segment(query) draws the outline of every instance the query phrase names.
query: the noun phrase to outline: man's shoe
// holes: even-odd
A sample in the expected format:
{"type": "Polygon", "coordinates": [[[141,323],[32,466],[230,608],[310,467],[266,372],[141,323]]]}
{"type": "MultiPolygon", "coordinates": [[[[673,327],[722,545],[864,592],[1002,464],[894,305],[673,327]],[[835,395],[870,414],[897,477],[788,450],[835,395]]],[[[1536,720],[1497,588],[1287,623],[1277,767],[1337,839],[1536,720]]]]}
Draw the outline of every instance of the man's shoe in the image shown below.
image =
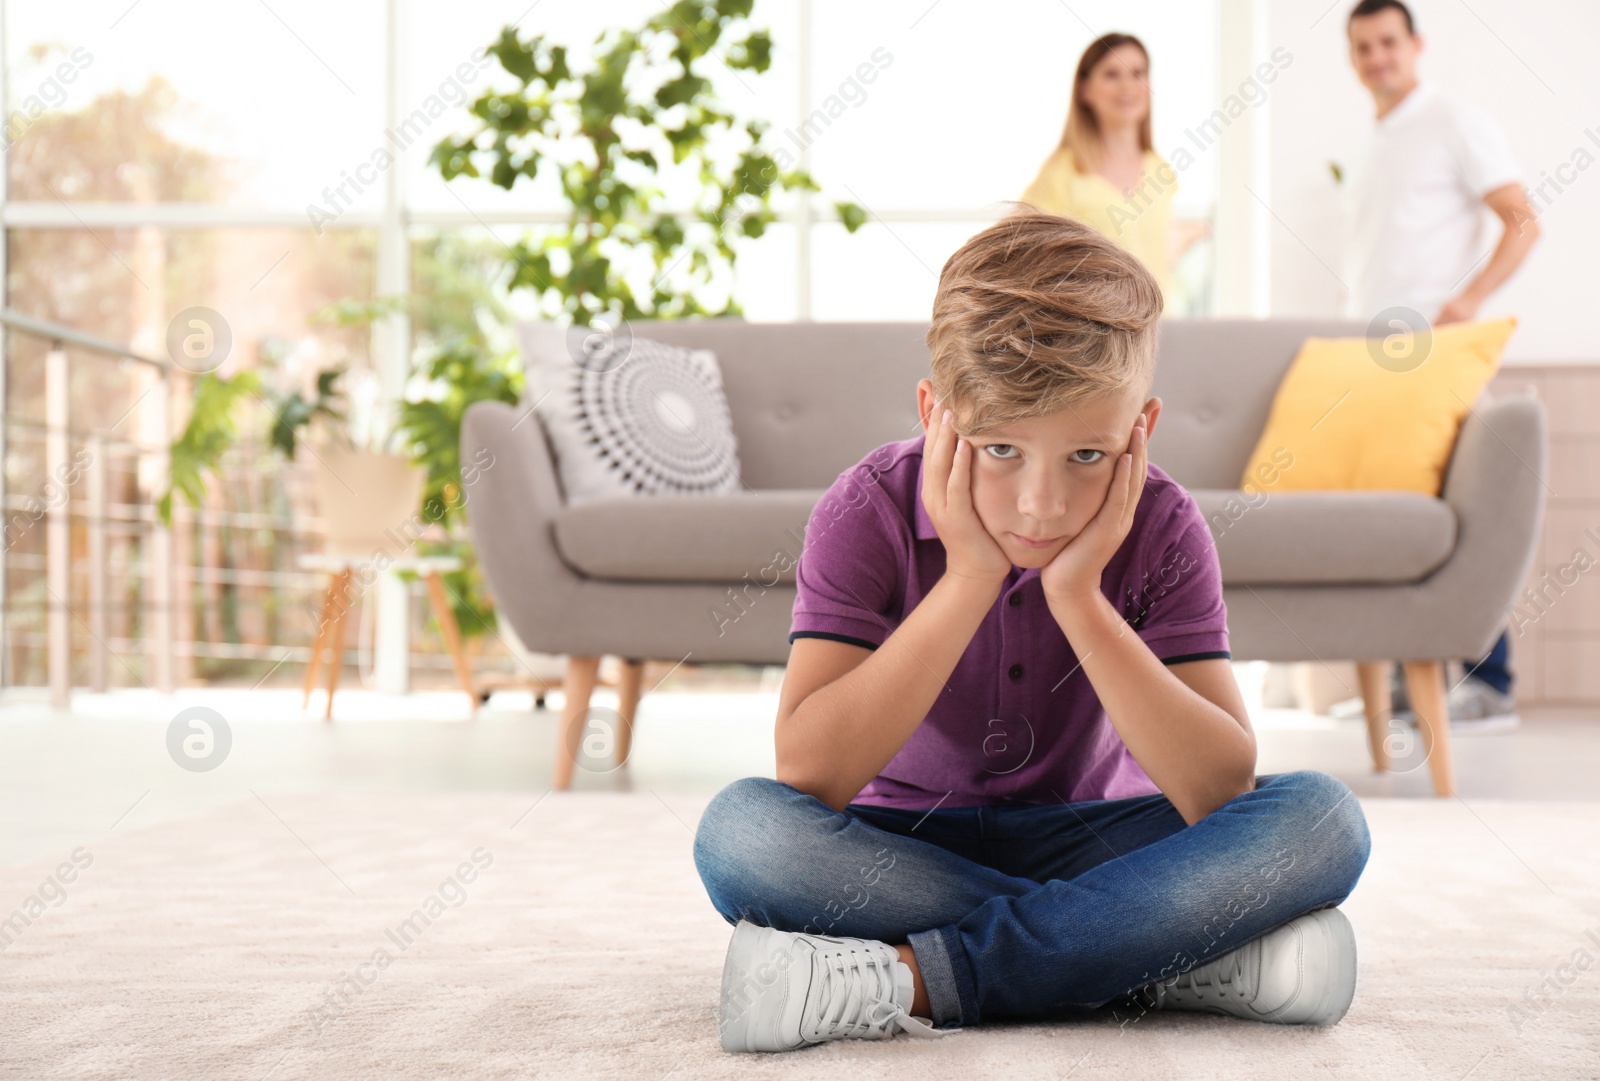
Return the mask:
{"type": "Polygon", "coordinates": [[[900,1031],[925,1038],[941,1035],[936,1029],[909,1016],[914,994],[911,971],[891,945],[877,941],[778,931],[741,920],[734,930],[724,965],[719,1018],[722,1045],[726,1051],[785,1051],[840,1038],[885,1039],[900,1031]]]}
{"type": "Polygon", "coordinates": [[[1141,997],[1154,1008],[1212,1012],[1272,1023],[1326,1025],[1338,1022],[1350,1007],[1356,982],[1356,947],[1353,928],[1337,907],[1307,913],[1225,955],[1141,991],[1141,997]]]}
{"type": "Polygon", "coordinates": [[[1520,718],[1517,714],[1513,695],[1501,692],[1483,680],[1469,676],[1452,688],[1448,697],[1448,707],[1452,731],[1490,732],[1512,731],[1520,727],[1520,718]]]}
{"type": "MultiPolygon", "coordinates": [[[[1520,727],[1520,718],[1516,710],[1513,696],[1499,691],[1482,680],[1468,676],[1449,691],[1447,702],[1451,734],[1477,734],[1513,731],[1520,727]]],[[[1397,719],[1415,728],[1416,720],[1414,712],[1409,710],[1403,714],[1395,714],[1397,719]]]]}

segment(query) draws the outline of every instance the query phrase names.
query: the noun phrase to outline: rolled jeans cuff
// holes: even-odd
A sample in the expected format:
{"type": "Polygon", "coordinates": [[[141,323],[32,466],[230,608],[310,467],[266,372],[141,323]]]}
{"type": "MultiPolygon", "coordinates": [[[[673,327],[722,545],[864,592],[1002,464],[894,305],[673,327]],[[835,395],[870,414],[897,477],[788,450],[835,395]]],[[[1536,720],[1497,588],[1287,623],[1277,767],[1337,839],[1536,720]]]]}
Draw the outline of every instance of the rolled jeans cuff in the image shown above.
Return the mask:
{"type": "MultiPolygon", "coordinates": [[[[931,1019],[937,1027],[961,1026],[963,1015],[961,990],[944,931],[954,932],[954,928],[941,928],[909,934],[907,940],[916,957],[928,1000],[931,1019]]],[[[976,995],[969,989],[969,996],[975,1003],[976,995]]]]}

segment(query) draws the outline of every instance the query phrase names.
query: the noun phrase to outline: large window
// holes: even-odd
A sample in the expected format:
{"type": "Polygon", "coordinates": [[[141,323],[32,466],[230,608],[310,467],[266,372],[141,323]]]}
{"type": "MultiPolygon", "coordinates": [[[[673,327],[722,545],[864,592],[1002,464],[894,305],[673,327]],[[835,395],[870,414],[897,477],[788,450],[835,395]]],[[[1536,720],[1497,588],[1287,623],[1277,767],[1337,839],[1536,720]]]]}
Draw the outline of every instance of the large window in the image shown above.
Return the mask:
{"type": "MultiPolygon", "coordinates": [[[[26,4],[4,3],[6,108],[10,117],[5,221],[9,228],[143,224],[305,225],[320,232],[397,221],[428,227],[487,229],[506,239],[562,211],[554,185],[540,182],[508,192],[468,177],[445,184],[426,162],[431,145],[462,122],[460,101],[488,86],[494,68],[474,58],[509,23],[569,44],[580,57],[602,28],[639,23],[663,8],[656,0],[461,2],[445,6],[415,0],[285,1],[240,7],[184,0],[26,4]],[[391,168],[371,167],[379,149],[399,158],[391,168]]],[[[1001,10],[969,0],[909,0],[862,5],[836,0],[757,0],[755,15],[774,36],[773,66],[762,76],[723,68],[715,78],[732,109],[770,121],[776,143],[804,160],[823,185],[803,235],[779,231],[751,250],[737,283],[740,297],[755,318],[921,318],[933,289],[928,271],[1024,188],[1060,134],[1076,57],[1096,34],[1113,29],[1138,33],[1151,49],[1155,147],[1170,156],[1215,106],[1216,5],[1176,0],[1121,6],[1018,0],[1001,10]],[[855,239],[840,235],[826,208],[835,197],[862,203],[874,216],[871,230],[855,239]]],[[[1176,205],[1179,218],[1209,219],[1215,195],[1215,171],[1205,164],[1182,174],[1176,205]]],[[[1203,245],[1182,278],[1194,287],[1178,301],[1184,311],[1205,311],[1207,258],[1203,245]]],[[[380,274],[403,281],[403,265],[380,274]]]]}
{"type": "MultiPolygon", "coordinates": [[[[447,6],[421,0],[288,0],[227,6],[196,0],[96,0],[56,5],[1,0],[6,167],[0,201],[7,306],[160,355],[174,315],[199,305],[222,314],[233,334],[230,370],[274,355],[302,359],[307,370],[336,355],[399,386],[433,327],[385,337],[315,319],[331,305],[403,292],[464,268],[493,268],[497,249],[563,214],[555,189],[546,183],[505,191],[467,178],[445,184],[426,163],[433,144],[465,122],[462,105],[496,76],[478,54],[508,23],[566,44],[579,61],[602,28],[635,25],[664,9],[659,0],[460,0],[447,6]]],[[[743,241],[733,290],[751,320],[926,319],[942,262],[1020,193],[1060,135],[1076,57],[1099,32],[1133,31],[1151,48],[1156,149],[1169,154],[1215,103],[1216,4],[1179,0],[1120,5],[1019,0],[999,8],[972,0],[905,0],[862,5],[836,0],[755,0],[755,20],[771,29],[775,49],[768,73],[715,71],[719,92],[736,113],[768,120],[773,139],[812,172],[824,189],[803,207],[786,196],[780,222],[758,241],[743,241]],[[833,218],[834,199],[863,204],[870,222],[852,236],[833,218]]],[[[243,454],[233,467],[256,478],[185,518],[173,555],[188,570],[177,606],[199,605],[200,618],[177,629],[191,666],[249,660],[264,671],[282,641],[304,643],[311,621],[287,622],[260,599],[288,590],[288,609],[310,608],[316,580],[295,570],[293,529],[306,478],[243,454]]],[[[73,428],[127,440],[107,450],[110,513],[152,500],[157,480],[139,457],[162,441],[141,427],[148,381],[125,365],[73,354],[73,428]]],[[[5,335],[5,505],[9,515],[44,491],[42,342],[5,335]]],[[[5,551],[3,683],[43,683],[37,627],[43,604],[39,529],[5,551]]],[[[1175,313],[1209,311],[1210,249],[1201,242],[1177,269],[1175,313]]],[[[138,613],[144,522],[127,522],[128,545],[98,555],[128,580],[119,602],[138,613]]],[[[1215,197],[1214,161],[1182,174],[1176,217],[1208,221],[1215,197]]],[[[492,307],[508,322],[528,306],[502,290],[492,307]]],[[[133,615],[110,633],[125,648],[138,634],[133,615]]],[[[79,524],[72,534],[74,560],[94,548],[79,524]]],[[[75,651],[88,633],[74,623],[75,651]]]]}

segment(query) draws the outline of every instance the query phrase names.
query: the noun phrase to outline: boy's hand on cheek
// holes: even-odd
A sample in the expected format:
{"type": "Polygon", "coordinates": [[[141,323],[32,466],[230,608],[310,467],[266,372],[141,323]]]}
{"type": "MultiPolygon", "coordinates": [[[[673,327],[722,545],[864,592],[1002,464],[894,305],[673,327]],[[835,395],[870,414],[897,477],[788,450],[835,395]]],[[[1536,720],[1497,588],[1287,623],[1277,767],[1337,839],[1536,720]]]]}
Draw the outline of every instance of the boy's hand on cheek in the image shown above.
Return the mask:
{"type": "Polygon", "coordinates": [[[970,442],[957,436],[947,408],[937,401],[924,444],[924,466],[922,499],[946,552],[946,573],[995,584],[1002,583],[1012,567],[1010,560],[978,518],[971,496],[972,460],[975,452],[970,442]]]}
{"type": "Polygon", "coordinates": [[[1107,494],[1096,516],[1041,571],[1041,584],[1048,603],[1080,603],[1100,592],[1102,571],[1128,534],[1145,483],[1147,468],[1147,417],[1142,411],[1135,422],[1128,450],[1118,458],[1107,494]]]}

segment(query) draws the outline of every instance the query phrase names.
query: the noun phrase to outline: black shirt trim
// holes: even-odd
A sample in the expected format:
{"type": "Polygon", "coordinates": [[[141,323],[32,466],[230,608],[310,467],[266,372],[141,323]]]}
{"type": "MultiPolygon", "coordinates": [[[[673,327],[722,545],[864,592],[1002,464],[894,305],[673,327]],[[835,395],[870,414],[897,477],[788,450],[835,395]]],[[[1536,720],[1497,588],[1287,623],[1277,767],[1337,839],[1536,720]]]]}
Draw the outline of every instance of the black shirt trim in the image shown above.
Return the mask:
{"type": "Polygon", "coordinates": [[[1162,659],[1162,663],[1167,665],[1209,659],[1231,659],[1230,651],[1222,650],[1179,655],[1162,659]]]}
{"type": "Polygon", "coordinates": [[[788,640],[791,645],[798,638],[819,638],[847,643],[873,650],[878,649],[878,644],[854,637],[819,631],[795,631],[788,636],[788,640]]]}

